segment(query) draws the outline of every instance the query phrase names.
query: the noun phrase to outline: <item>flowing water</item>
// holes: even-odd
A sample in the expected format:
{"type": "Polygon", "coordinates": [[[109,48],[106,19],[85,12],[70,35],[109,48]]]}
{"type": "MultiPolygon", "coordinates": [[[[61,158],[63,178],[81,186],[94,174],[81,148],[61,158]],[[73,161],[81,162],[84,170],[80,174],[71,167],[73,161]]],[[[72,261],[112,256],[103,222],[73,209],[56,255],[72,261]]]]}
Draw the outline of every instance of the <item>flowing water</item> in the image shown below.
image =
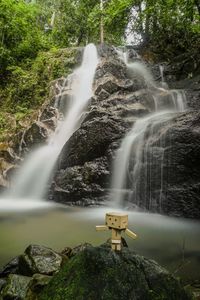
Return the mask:
{"type": "Polygon", "coordinates": [[[112,202],[118,206],[120,205],[124,205],[124,201],[133,202],[135,206],[140,206],[157,211],[161,211],[161,203],[163,184],[163,171],[164,145],[162,145],[162,138],[160,143],[154,150],[150,149],[151,143],[153,142],[154,134],[160,130],[164,124],[165,124],[175,117],[177,113],[184,111],[186,107],[185,105],[186,101],[184,91],[180,90],[168,90],[165,83],[164,85],[163,67],[160,67],[161,75],[161,84],[159,85],[155,82],[152,75],[143,62],[137,61],[129,63],[126,54],[120,56],[126,64],[130,78],[133,77],[142,78],[146,85],[146,89],[153,99],[154,101],[154,113],[149,114],[147,117],[140,118],[134,123],[132,128],[124,138],[118,151],[114,163],[112,181],[111,185],[112,191],[112,202]],[[152,174],[156,170],[151,170],[149,166],[153,165],[153,161],[149,161],[149,151],[159,151],[161,158],[157,164],[156,177],[157,185],[159,185],[159,192],[156,201],[152,200],[151,189],[155,179],[152,174]]]}
{"type": "MultiPolygon", "coordinates": [[[[70,89],[71,97],[65,114],[65,118],[58,126],[54,134],[50,138],[48,144],[32,152],[25,161],[24,163],[15,176],[13,182],[13,186],[9,192],[3,195],[4,200],[0,200],[0,210],[11,209],[24,208],[28,209],[37,207],[37,205],[46,207],[47,203],[34,199],[41,199],[44,195],[46,187],[59,154],[66,142],[80,125],[84,113],[87,108],[88,103],[92,95],[92,88],[94,76],[98,61],[97,48],[92,43],[85,47],[81,66],[72,73],[67,80],[64,81],[64,85],[69,84],[68,89],[70,89]]],[[[62,96],[62,90],[61,92],[61,98],[62,96]]],[[[64,91],[65,86],[63,88],[64,91]]]]}

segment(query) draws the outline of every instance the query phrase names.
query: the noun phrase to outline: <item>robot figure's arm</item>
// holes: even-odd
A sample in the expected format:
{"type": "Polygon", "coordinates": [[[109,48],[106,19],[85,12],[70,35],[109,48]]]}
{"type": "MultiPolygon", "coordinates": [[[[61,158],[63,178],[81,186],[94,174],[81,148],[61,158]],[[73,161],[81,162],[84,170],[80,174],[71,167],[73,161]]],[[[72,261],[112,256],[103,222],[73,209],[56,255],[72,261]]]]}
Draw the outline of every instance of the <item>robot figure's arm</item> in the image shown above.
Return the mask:
{"type": "Polygon", "coordinates": [[[128,229],[126,229],[125,232],[126,235],[133,239],[136,239],[137,237],[137,235],[135,233],[128,229]]]}
{"type": "Polygon", "coordinates": [[[96,226],[96,231],[104,231],[109,230],[108,226],[104,225],[99,225],[101,226],[96,226]]]}

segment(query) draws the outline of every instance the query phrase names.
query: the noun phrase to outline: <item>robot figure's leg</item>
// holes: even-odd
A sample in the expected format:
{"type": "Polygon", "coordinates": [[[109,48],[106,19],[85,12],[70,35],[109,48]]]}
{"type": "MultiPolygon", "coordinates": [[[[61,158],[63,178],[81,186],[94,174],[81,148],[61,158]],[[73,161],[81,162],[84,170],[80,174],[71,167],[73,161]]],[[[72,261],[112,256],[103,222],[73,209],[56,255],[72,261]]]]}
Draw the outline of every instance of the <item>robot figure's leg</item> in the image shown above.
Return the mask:
{"type": "Polygon", "coordinates": [[[119,251],[121,251],[121,244],[117,244],[116,246],[116,250],[119,251]]]}
{"type": "Polygon", "coordinates": [[[116,245],[114,244],[112,244],[112,250],[116,251],[114,250],[116,250],[116,245]]]}

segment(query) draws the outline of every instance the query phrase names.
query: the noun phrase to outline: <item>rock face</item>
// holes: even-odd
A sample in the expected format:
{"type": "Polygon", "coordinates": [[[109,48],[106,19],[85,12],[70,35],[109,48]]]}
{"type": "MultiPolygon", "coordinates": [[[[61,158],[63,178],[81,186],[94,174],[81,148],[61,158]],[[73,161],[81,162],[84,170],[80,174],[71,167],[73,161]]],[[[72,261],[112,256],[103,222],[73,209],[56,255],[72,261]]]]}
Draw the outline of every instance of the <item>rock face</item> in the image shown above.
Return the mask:
{"type": "Polygon", "coordinates": [[[181,114],[173,120],[172,124],[165,129],[164,130],[163,138],[166,146],[163,159],[163,189],[161,203],[163,212],[167,214],[196,218],[200,218],[200,180],[199,182],[200,174],[200,146],[199,142],[200,138],[200,113],[195,111],[185,113],[181,114]]]}
{"type": "MultiPolygon", "coordinates": [[[[138,118],[141,118],[154,111],[156,107],[155,100],[151,92],[154,87],[149,87],[146,80],[136,72],[128,70],[125,65],[118,57],[114,49],[102,47],[99,51],[102,58],[96,71],[94,87],[94,96],[91,100],[91,104],[82,124],[65,145],[60,155],[57,169],[52,186],[49,198],[63,203],[81,205],[90,205],[99,204],[108,199],[110,194],[110,183],[112,175],[112,167],[116,152],[122,140],[138,118]]],[[[171,73],[177,69],[168,67],[164,68],[164,79],[169,80],[170,88],[186,88],[185,92],[187,97],[187,112],[176,114],[169,123],[164,124],[154,132],[152,138],[148,142],[148,162],[145,162],[141,169],[141,176],[138,186],[140,196],[139,199],[131,198],[132,203],[148,210],[161,212],[166,214],[194,218],[200,218],[199,169],[199,163],[200,151],[198,143],[200,129],[199,108],[200,98],[199,77],[185,78],[178,73],[173,77],[171,73]]],[[[159,104],[162,109],[170,106],[168,94],[159,89],[159,104]]],[[[157,81],[161,80],[158,66],[147,65],[152,70],[157,81]]],[[[127,188],[131,190],[133,184],[129,182],[127,188]]],[[[146,142],[148,137],[147,133],[146,142]]]]}
{"type": "MultiPolygon", "coordinates": [[[[146,115],[151,109],[142,103],[149,100],[145,97],[140,96],[143,93],[137,93],[138,89],[142,89],[146,86],[144,80],[134,78],[133,80],[128,78],[126,66],[122,61],[118,59],[117,54],[113,48],[101,49],[102,60],[96,71],[94,89],[94,96],[91,100],[90,108],[86,115],[82,124],[65,145],[60,156],[57,170],[52,187],[50,197],[59,202],[80,205],[91,205],[98,204],[106,199],[110,182],[112,160],[115,154],[114,152],[119,143],[137,117],[146,115]]],[[[149,102],[154,101],[150,98],[149,102]]]]}
{"type": "Polygon", "coordinates": [[[155,262],[144,258],[124,248],[122,252],[118,253],[112,251],[110,247],[104,246],[95,248],[90,246],[86,248],[70,259],[68,263],[64,265],[58,274],[54,276],[50,282],[39,296],[38,300],[49,300],[66,299],[70,300],[79,299],[86,300],[90,299],[123,300],[151,300],[155,299],[172,300],[186,300],[191,298],[185,291],[177,280],[155,262]]]}
{"type": "MultiPolygon", "coordinates": [[[[192,111],[181,113],[169,122],[163,123],[159,127],[155,128],[153,136],[148,134],[151,128],[146,133],[147,137],[144,141],[143,148],[140,150],[143,152],[142,159],[140,166],[140,176],[136,181],[136,187],[137,193],[133,191],[132,200],[140,207],[156,212],[158,211],[168,215],[190,217],[195,218],[199,218],[200,207],[199,194],[200,185],[199,181],[200,175],[200,147],[199,143],[200,135],[200,116],[199,112],[192,111]]],[[[132,183],[129,183],[130,189],[132,183]]]]}

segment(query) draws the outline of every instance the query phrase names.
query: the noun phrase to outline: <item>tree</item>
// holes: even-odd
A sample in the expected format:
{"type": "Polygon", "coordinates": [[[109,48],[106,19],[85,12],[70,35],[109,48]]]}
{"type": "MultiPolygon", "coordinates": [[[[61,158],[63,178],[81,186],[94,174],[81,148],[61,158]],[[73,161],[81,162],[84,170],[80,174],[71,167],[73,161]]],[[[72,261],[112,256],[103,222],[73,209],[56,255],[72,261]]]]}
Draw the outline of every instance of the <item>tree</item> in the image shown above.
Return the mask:
{"type": "Polygon", "coordinates": [[[25,58],[30,58],[35,57],[39,49],[43,48],[42,29],[38,21],[39,9],[36,4],[28,4],[22,0],[14,1],[16,0],[1,0],[0,3],[0,63],[1,73],[5,71],[8,65],[13,64],[25,58]]]}

